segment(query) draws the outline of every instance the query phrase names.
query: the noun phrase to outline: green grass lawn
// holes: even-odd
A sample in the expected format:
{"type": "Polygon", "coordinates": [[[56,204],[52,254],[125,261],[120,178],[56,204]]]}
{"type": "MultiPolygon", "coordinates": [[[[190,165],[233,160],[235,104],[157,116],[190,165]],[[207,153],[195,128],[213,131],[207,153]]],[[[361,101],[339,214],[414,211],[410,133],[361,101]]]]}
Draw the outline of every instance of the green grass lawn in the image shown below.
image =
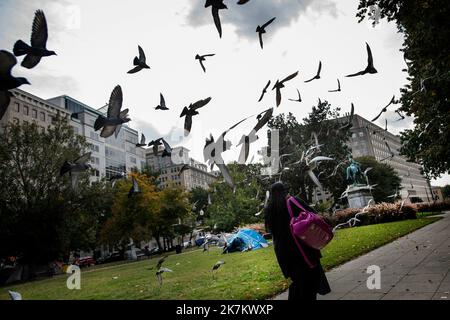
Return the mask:
{"type": "MultiPolygon", "coordinates": [[[[155,274],[155,266],[158,258],[94,269],[82,269],[81,280],[81,290],[69,290],[66,286],[67,275],[61,275],[48,279],[0,288],[0,299],[9,299],[8,289],[20,292],[24,299],[216,299],[220,300],[235,299],[266,299],[286,290],[288,283],[281,274],[272,247],[267,248],[243,253],[222,254],[219,248],[211,248],[209,253],[204,253],[200,250],[169,256],[164,265],[175,272],[164,274],[164,285],[159,287],[155,274]],[[215,279],[213,279],[210,270],[219,259],[226,262],[218,271],[215,279]]],[[[325,269],[329,269],[347,261],[435,221],[440,218],[422,218],[420,219],[350,228],[337,231],[335,239],[322,251],[323,255],[322,263],[325,269]]]]}

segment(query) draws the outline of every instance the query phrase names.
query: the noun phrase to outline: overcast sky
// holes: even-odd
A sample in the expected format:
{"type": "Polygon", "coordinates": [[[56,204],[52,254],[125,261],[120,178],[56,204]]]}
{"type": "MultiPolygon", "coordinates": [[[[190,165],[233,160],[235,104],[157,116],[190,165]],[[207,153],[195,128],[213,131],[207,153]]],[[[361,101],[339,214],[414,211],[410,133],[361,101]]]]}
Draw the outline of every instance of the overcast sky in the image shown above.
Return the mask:
{"type": "MultiPolygon", "coordinates": [[[[357,113],[370,120],[388,103],[393,95],[400,96],[400,89],[406,82],[405,63],[400,49],[403,41],[394,24],[383,21],[375,29],[367,22],[358,23],[355,15],[359,0],[332,1],[328,0],[278,0],[270,1],[252,0],[242,7],[236,4],[237,0],[226,1],[229,10],[221,10],[223,35],[221,40],[214,25],[210,8],[204,9],[204,0],[182,0],[160,1],[136,0],[129,1],[87,0],[0,0],[0,48],[11,51],[14,43],[18,38],[28,42],[35,10],[44,9],[49,27],[48,48],[57,52],[59,56],[46,58],[32,71],[17,66],[13,71],[16,76],[26,76],[32,84],[21,88],[45,99],[66,94],[95,108],[103,106],[108,100],[113,87],[120,83],[124,94],[124,106],[130,108],[131,127],[145,134],[148,140],[165,135],[175,142],[182,133],[183,120],[179,115],[183,107],[198,100],[211,96],[212,100],[194,119],[192,133],[189,139],[178,143],[189,148],[194,159],[203,160],[202,151],[205,137],[211,133],[216,136],[244,117],[258,113],[275,105],[274,91],[268,93],[261,103],[257,102],[262,89],[269,79],[273,82],[299,70],[299,76],[288,84],[283,93],[283,102],[274,114],[292,112],[299,120],[306,116],[319,97],[348,113],[352,101],[357,113]],[[371,46],[378,74],[352,78],[343,78],[347,74],[362,70],[367,62],[365,41],[371,46]],[[128,74],[139,44],[144,50],[151,69],[132,75],[128,74]],[[264,50],[260,49],[255,28],[276,16],[264,37],[264,50]],[[194,55],[216,53],[205,62],[207,73],[203,73],[194,55]],[[164,94],[170,111],[164,112],[153,110],[159,102],[160,91],[164,94]],[[316,73],[319,60],[323,63],[322,79],[309,83],[303,83],[316,73]],[[297,98],[297,87],[302,95],[303,103],[290,102],[286,98],[297,98]],[[341,81],[342,93],[327,93],[337,87],[337,78],[341,81]]],[[[390,131],[396,134],[412,125],[411,119],[395,122],[398,117],[392,108],[387,114],[390,131]]],[[[255,119],[250,119],[228,135],[234,144],[255,125],[255,119]]],[[[223,155],[226,161],[237,160],[239,149],[235,148],[223,155]]],[[[450,182],[450,177],[446,176],[432,184],[442,185],[450,182]]],[[[251,148],[254,153],[267,140],[261,139],[251,148]]],[[[384,125],[385,116],[377,124],[384,125]]]]}

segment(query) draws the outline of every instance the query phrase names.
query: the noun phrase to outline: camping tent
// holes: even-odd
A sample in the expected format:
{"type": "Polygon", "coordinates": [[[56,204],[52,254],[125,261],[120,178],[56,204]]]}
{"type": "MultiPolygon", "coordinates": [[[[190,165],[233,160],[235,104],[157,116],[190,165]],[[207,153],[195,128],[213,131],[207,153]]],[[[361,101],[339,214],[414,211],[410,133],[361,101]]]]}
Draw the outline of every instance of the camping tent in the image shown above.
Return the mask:
{"type": "Polygon", "coordinates": [[[227,244],[224,249],[224,253],[229,253],[229,252],[253,250],[269,246],[267,240],[262,237],[259,233],[253,230],[249,229],[241,229],[227,237],[227,244]]]}

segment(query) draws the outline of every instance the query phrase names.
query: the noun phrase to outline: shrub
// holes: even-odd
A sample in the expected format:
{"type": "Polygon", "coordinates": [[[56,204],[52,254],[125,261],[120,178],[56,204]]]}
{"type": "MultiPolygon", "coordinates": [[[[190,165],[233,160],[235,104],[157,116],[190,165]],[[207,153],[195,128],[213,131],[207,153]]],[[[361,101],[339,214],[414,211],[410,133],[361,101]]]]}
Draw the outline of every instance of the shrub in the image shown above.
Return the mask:
{"type": "MultiPolygon", "coordinates": [[[[382,203],[371,206],[364,214],[357,217],[361,221],[356,224],[359,225],[365,225],[389,222],[410,219],[415,219],[417,211],[415,205],[404,205],[401,208],[401,201],[396,203],[382,203]]],[[[348,208],[337,212],[337,213],[332,216],[331,221],[333,226],[343,223],[354,217],[357,213],[362,212],[363,209],[353,208],[348,208]]]]}
{"type": "Polygon", "coordinates": [[[450,201],[446,200],[448,201],[443,201],[429,202],[419,203],[415,205],[417,207],[417,211],[420,212],[438,212],[448,210],[450,210],[450,201]]]}

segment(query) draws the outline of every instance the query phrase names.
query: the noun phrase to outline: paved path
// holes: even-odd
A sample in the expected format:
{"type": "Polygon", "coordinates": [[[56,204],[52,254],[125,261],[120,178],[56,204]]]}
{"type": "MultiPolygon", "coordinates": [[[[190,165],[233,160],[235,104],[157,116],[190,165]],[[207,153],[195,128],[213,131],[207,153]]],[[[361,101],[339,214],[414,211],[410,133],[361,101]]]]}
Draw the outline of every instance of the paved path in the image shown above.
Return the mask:
{"type": "MultiPolygon", "coordinates": [[[[330,294],[323,296],[318,295],[318,300],[378,300],[382,299],[395,300],[410,300],[414,299],[423,300],[435,299],[439,300],[450,299],[450,213],[446,213],[442,220],[435,222],[399,239],[327,272],[327,276],[332,290],[330,294]],[[366,282],[370,274],[366,273],[367,267],[371,265],[378,265],[381,269],[381,289],[368,290],[366,282]]],[[[275,297],[275,300],[287,300],[287,292],[275,297]]]]}

